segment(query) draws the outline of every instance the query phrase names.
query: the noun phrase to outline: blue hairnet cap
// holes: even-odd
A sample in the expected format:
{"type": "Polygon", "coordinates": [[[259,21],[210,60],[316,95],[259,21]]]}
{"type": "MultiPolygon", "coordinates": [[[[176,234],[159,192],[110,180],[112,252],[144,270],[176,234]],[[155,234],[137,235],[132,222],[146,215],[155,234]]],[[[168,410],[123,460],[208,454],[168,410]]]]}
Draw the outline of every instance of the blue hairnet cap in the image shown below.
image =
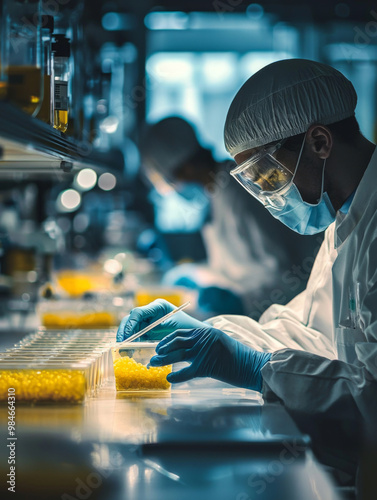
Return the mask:
{"type": "Polygon", "coordinates": [[[187,121],[179,117],[169,117],[149,126],[143,135],[140,145],[140,150],[143,164],[148,168],[158,171],[161,175],[169,177],[173,173],[175,169],[194,156],[201,148],[193,128],[187,121]]]}
{"type": "Polygon", "coordinates": [[[351,82],[341,73],[332,67],[318,62],[302,59],[288,59],[269,64],[249,78],[237,93],[232,102],[227,115],[224,132],[224,140],[226,149],[233,157],[243,151],[265,145],[272,142],[306,132],[311,125],[316,123],[326,125],[339,121],[354,115],[357,101],[357,95],[351,82]]]}

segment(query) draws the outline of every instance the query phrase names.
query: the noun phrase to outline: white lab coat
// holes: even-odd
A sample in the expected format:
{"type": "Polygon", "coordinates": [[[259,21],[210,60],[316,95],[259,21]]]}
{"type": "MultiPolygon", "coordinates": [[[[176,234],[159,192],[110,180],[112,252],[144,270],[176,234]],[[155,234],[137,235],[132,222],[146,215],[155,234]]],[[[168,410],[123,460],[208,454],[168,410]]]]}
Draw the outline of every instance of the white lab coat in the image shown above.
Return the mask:
{"type": "Polygon", "coordinates": [[[257,202],[250,197],[230,175],[224,163],[214,178],[213,187],[210,192],[211,202],[211,221],[203,227],[202,232],[207,252],[208,266],[213,273],[219,276],[229,289],[241,294],[252,290],[256,290],[266,283],[270,283],[278,269],[278,256],[273,255],[273,250],[268,233],[261,228],[253,211],[257,202]]]}
{"type": "Polygon", "coordinates": [[[325,239],[315,261],[306,290],[285,306],[273,305],[263,314],[258,323],[244,316],[222,316],[214,318],[210,321],[213,325],[257,349],[274,352],[270,361],[262,369],[264,398],[277,397],[289,408],[296,411],[314,414],[330,414],[332,418],[341,418],[346,415],[357,418],[361,415],[373,424],[377,416],[377,188],[377,148],[359,185],[347,215],[338,212],[337,219],[326,231],[325,239]]]}

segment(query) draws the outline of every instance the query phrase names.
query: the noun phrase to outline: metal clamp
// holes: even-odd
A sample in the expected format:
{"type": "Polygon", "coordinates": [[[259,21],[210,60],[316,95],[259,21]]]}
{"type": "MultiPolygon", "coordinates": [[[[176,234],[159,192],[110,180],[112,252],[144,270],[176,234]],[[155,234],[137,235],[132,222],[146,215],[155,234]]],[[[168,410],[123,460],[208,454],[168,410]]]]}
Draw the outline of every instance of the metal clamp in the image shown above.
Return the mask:
{"type": "Polygon", "coordinates": [[[60,167],[64,172],[68,173],[72,171],[73,167],[73,162],[65,161],[61,161],[60,166],[60,167]]]}

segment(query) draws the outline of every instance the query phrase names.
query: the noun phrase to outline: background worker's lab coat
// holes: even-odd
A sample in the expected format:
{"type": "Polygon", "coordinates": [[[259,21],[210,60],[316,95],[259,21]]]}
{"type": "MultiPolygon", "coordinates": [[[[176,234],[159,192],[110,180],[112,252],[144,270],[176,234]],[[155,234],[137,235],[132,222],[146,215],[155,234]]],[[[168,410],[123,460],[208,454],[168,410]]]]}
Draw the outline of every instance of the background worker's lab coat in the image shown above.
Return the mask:
{"type": "MultiPolygon", "coordinates": [[[[271,216],[261,203],[256,200],[230,175],[230,171],[234,166],[234,162],[223,162],[220,166],[207,193],[210,198],[211,212],[211,220],[201,230],[207,253],[207,265],[180,265],[181,272],[185,273],[202,287],[216,286],[232,291],[242,299],[245,312],[248,316],[259,317],[266,307],[259,306],[258,302],[267,296],[270,290],[279,290],[283,302],[287,302],[296,294],[282,279],[282,272],[290,269],[293,264],[300,264],[306,256],[314,259],[319,246],[316,238],[304,238],[294,233],[271,216]]],[[[179,276],[176,269],[163,280],[168,283],[171,276],[179,276]]],[[[305,282],[301,282],[301,291],[305,286],[305,282]]]]}
{"type": "Polygon", "coordinates": [[[238,316],[222,316],[209,320],[213,325],[257,349],[275,351],[270,361],[262,369],[264,398],[277,397],[291,410],[312,415],[328,416],[340,422],[347,418],[355,423],[361,415],[364,422],[376,428],[377,416],[377,187],[377,148],[357,189],[347,215],[338,212],[337,219],[326,231],[325,239],[317,256],[306,290],[285,306],[272,306],[263,314],[258,323],[249,318],[238,316]]]}

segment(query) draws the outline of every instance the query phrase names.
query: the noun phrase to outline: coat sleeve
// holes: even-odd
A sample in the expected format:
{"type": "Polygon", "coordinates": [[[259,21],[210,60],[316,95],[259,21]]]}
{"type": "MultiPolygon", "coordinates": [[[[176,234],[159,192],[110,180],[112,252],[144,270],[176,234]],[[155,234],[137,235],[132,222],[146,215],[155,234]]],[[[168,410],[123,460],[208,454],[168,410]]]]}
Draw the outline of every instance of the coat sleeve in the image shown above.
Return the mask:
{"type": "Polygon", "coordinates": [[[306,351],[332,359],[336,357],[333,347],[332,316],[331,304],[332,300],[331,268],[334,260],[333,245],[333,229],[331,226],[326,232],[326,236],[316,257],[314,264],[306,289],[292,300],[285,306],[274,304],[267,309],[258,322],[246,316],[221,316],[210,319],[208,322],[225,333],[257,350],[267,351],[271,352],[287,348],[306,351]]]}
{"type": "Polygon", "coordinates": [[[365,281],[368,287],[361,305],[361,311],[366,341],[355,343],[356,361],[352,364],[336,359],[331,360],[311,353],[290,349],[281,350],[274,353],[270,362],[261,370],[264,382],[264,395],[267,399],[276,397],[283,401],[286,406],[292,410],[343,418],[347,415],[352,419],[361,416],[368,425],[375,425],[377,418],[377,268],[372,264],[375,260],[376,245],[372,243],[369,247],[369,252],[362,256],[360,266],[365,262],[369,268],[365,281]]]}
{"type": "MultiPolygon", "coordinates": [[[[306,352],[288,349],[276,352],[262,370],[263,382],[263,394],[266,400],[279,398],[287,408],[294,411],[312,414],[331,414],[332,418],[343,418],[347,415],[351,419],[362,415],[368,419],[371,411],[376,416],[376,403],[377,387],[376,376],[363,361],[363,355],[358,348],[359,363],[354,365],[348,364],[339,360],[332,360],[306,352]]],[[[372,355],[377,356],[377,343],[371,346],[372,355]]]]}

